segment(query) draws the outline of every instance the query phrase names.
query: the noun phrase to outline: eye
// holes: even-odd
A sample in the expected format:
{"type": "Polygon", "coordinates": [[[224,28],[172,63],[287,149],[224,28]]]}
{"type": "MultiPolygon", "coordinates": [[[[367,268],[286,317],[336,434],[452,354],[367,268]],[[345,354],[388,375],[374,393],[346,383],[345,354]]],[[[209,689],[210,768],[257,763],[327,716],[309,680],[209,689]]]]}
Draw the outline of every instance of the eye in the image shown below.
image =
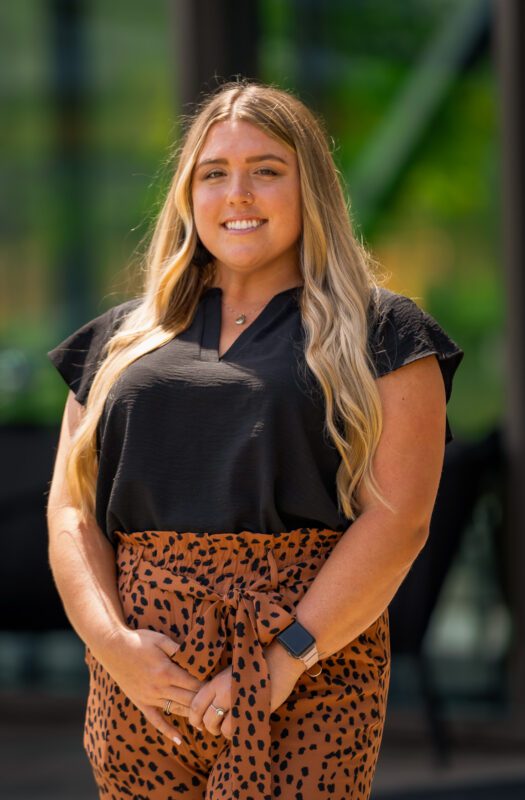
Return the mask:
{"type": "Polygon", "coordinates": [[[219,170],[214,170],[204,176],[204,179],[207,180],[207,179],[212,177],[217,174],[221,174],[221,171],[219,170]]]}
{"type": "MultiPolygon", "coordinates": [[[[267,174],[273,176],[277,176],[279,173],[272,169],[267,167],[262,167],[257,170],[258,174],[259,173],[267,174]]],[[[217,176],[224,175],[224,172],[221,170],[213,170],[204,176],[204,180],[212,179],[217,176]]]]}

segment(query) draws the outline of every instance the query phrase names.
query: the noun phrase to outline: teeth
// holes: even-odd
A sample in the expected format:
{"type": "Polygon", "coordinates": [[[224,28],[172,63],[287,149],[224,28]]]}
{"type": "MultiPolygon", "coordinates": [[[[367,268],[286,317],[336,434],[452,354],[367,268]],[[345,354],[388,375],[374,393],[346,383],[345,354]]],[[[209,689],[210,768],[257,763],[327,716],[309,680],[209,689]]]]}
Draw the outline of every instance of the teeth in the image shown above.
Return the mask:
{"type": "Polygon", "coordinates": [[[225,223],[225,227],[228,229],[237,230],[241,230],[259,227],[259,226],[263,224],[263,220],[239,220],[225,223]]]}

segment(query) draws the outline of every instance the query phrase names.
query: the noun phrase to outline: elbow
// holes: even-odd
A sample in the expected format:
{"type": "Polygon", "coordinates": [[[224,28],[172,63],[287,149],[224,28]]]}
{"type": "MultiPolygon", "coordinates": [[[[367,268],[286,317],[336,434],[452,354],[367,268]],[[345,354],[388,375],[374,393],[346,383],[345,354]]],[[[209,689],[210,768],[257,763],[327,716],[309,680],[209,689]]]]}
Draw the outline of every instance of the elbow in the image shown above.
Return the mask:
{"type": "Polygon", "coordinates": [[[404,568],[410,568],[414,562],[418,557],[424,548],[428,540],[430,527],[428,523],[423,524],[405,525],[402,538],[402,559],[404,568]]]}
{"type": "Polygon", "coordinates": [[[395,543],[396,558],[402,570],[409,568],[424,548],[428,540],[430,529],[430,520],[428,516],[424,517],[399,512],[394,515],[382,509],[376,508],[368,511],[359,517],[367,518],[371,526],[387,533],[388,540],[395,543]]]}
{"type": "Polygon", "coordinates": [[[415,545],[417,549],[417,555],[424,548],[427,542],[430,532],[430,523],[429,521],[415,527],[414,537],[415,545]]]}
{"type": "Polygon", "coordinates": [[[408,545],[414,556],[414,560],[424,548],[428,540],[430,529],[430,519],[427,514],[423,517],[419,516],[415,518],[411,518],[407,523],[405,528],[408,532],[408,545]]]}

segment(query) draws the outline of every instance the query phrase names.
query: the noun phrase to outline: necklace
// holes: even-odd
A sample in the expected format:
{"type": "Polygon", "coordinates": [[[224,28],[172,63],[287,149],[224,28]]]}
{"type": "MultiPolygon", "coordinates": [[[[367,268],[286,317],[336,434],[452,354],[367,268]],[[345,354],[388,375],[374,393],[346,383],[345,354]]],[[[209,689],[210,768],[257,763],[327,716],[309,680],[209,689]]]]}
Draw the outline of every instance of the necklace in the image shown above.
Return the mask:
{"type": "MultiPolygon", "coordinates": [[[[238,325],[242,325],[246,322],[247,316],[245,313],[240,313],[235,319],[235,323],[238,325]]],[[[235,309],[225,303],[224,302],[225,307],[229,310],[235,313],[239,313],[235,309]]],[[[258,310],[256,309],[262,306],[258,306],[255,310],[258,310]]],[[[262,304],[263,307],[266,304],[262,304]]]]}
{"type": "MultiPolygon", "coordinates": [[[[228,304],[223,300],[223,304],[225,308],[237,315],[234,322],[238,325],[243,325],[246,321],[248,316],[245,312],[240,312],[236,309],[228,304]]],[[[276,295],[272,295],[272,296],[263,302],[257,305],[250,304],[256,311],[261,308],[267,305],[270,301],[276,295]]]]}
{"type": "MultiPolygon", "coordinates": [[[[243,312],[244,313],[239,313],[238,310],[229,305],[223,301],[225,308],[231,311],[235,314],[238,314],[235,319],[235,323],[238,325],[242,325],[246,322],[247,318],[247,314],[243,312]]],[[[264,302],[255,306],[255,311],[265,306],[270,300],[264,302]]]]}

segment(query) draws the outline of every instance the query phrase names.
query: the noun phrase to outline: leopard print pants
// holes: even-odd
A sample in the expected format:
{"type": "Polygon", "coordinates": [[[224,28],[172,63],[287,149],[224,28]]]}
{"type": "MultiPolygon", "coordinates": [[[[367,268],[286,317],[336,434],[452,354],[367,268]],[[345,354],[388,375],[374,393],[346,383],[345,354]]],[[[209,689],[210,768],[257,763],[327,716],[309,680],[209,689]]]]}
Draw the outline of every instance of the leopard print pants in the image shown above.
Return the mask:
{"type": "Polygon", "coordinates": [[[168,716],[183,742],[177,746],[150,724],[86,647],[90,679],[83,742],[102,799],[166,800],[180,798],[187,800],[368,800],[383,732],[390,673],[390,644],[388,610],[345,647],[319,662],[323,672],[314,678],[304,671],[286,701],[271,713],[268,672],[262,648],[295,619],[294,610],[343,533],[327,529],[301,528],[276,534],[252,533],[200,533],[167,531],[117,532],[118,589],[128,627],[161,631],[181,646],[172,660],[201,681],[232,665],[232,739],[195,729],[184,716],[168,716]]]}

